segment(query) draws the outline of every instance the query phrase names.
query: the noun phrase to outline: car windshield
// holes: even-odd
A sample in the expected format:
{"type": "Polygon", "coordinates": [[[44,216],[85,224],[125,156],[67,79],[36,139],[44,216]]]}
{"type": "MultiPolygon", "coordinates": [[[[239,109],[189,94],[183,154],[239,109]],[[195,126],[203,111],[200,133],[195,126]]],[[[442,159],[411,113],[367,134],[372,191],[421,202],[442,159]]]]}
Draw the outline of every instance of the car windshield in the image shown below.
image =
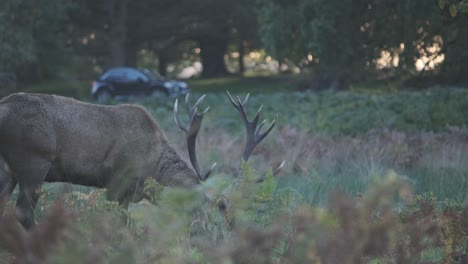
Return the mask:
{"type": "Polygon", "coordinates": [[[144,72],[149,78],[159,80],[165,80],[165,78],[163,76],[156,72],[151,71],[147,69],[143,69],[142,72],[144,72]]]}

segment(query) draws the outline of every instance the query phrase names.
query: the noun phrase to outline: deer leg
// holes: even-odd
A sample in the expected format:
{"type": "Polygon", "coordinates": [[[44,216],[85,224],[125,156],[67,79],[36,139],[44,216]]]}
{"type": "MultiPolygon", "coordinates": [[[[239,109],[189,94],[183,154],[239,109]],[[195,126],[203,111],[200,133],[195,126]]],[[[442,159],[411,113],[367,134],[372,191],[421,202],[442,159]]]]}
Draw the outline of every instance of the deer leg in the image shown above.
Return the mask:
{"type": "Polygon", "coordinates": [[[39,190],[41,186],[40,184],[27,186],[20,184],[18,197],[16,207],[16,213],[17,217],[20,222],[26,229],[30,229],[31,227],[35,225],[34,216],[34,210],[39,197],[39,190]]]}
{"type": "Polygon", "coordinates": [[[113,186],[109,186],[107,190],[106,195],[107,200],[112,201],[118,201],[120,206],[123,207],[123,211],[120,212],[120,218],[121,222],[126,224],[128,221],[128,216],[127,218],[128,213],[129,201],[128,196],[123,193],[117,188],[113,186]]]}
{"type": "Polygon", "coordinates": [[[107,191],[106,196],[108,200],[118,201],[120,206],[125,210],[122,211],[121,218],[122,222],[128,224],[131,220],[128,213],[129,202],[137,202],[141,200],[142,196],[144,179],[142,178],[135,177],[135,170],[127,170],[116,175],[116,177],[109,183],[107,191]]]}
{"type": "Polygon", "coordinates": [[[142,194],[144,186],[144,178],[138,170],[132,169],[127,169],[115,174],[114,177],[107,186],[107,199],[110,200],[117,201],[126,209],[128,208],[129,202],[139,202],[142,198],[142,194]]]}
{"type": "Polygon", "coordinates": [[[50,162],[40,159],[31,159],[28,167],[23,167],[15,171],[16,179],[19,185],[19,192],[16,207],[16,215],[21,224],[27,229],[29,229],[35,225],[34,216],[34,210],[40,195],[39,191],[50,167],[50,162]]]}
{"type": "Polygon", "coordinates": [[[11,194],[16,186],[16,181],[12,176],[10,172],[4,170],[0,170],[0,221],[2,216],[2,215],[8,201],[11,195],[11,194]]]}

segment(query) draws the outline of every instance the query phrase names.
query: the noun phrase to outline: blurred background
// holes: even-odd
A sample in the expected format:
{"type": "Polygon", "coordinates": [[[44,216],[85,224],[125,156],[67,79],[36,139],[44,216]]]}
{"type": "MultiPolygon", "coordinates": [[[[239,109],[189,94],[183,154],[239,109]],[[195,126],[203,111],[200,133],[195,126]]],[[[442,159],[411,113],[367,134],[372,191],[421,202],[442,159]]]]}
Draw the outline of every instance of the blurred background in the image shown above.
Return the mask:
{"type": "MultiPolygon", "coordinates": [[[[47,0],[29,1],[3,0],[0,5],[0,82],[2,93],[28,89],[76,96],[89,96],[90,82],[109,68],[123,66],[147,68],[169,78],[188,79],[235,77],[229,81],[238,81],[244,77],[257,77],[255,84],[268,82],[273,75],[285,77],[265,86],[267,90],[347,89],[354,86],[389,85],[393,88],[408,87],[425,87],[437,84],[463,85],[467,83],[468,65],[468,26],[468,4],[462,0],[356,0],[260,0],[256,1],[238,0],[142,0],[138,1],[120,0],[93,1],[89,0],[47,0]]],[[[195,80],[191,87],[201,87],[195,80]]]]}

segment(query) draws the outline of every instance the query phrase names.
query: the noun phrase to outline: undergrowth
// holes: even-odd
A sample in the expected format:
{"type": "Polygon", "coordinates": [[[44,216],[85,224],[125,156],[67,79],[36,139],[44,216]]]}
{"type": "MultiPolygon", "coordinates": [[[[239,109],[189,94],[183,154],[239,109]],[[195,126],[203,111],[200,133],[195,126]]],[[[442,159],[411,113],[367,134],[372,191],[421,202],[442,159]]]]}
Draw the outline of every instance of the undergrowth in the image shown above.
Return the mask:
{"type": "Polygon", "coordinates": [[[316,207],[299,194],[277,184],[270,171],[262,183],[255,183],[260,175],[247,164],[243,164],[240,177],[229,182],[214,176],[196,190],[189,191],[171,188],[162,188],[153,182],[147,182],[147,190],[154,195],[152,199],[158,205],[152,205],[147,202],[132,205],[126,221],[121,221],[122,211],[115,203],[95,198],[103,193],[101,189],[87,195],[89,203],[79,204],[70,195],[43,208],[45,212],[38,226],[29,232],[25,232],[10,213],[6,215],[0,227],[0,245],[4,252],[0,254],[1,263],[333,263],[466,263],[468,246],[468,205],[451,204],[439,205],[432,196],[414,196],[411,188],[395,174],[389,174],[380,182],[361,195],[351,196],[339,191],[331,193],[327,207],[316,207]],[[394,206],[401,203],[404,207],[394,206]],[[224,206],[220,208],[220,200],[224,206]]]}

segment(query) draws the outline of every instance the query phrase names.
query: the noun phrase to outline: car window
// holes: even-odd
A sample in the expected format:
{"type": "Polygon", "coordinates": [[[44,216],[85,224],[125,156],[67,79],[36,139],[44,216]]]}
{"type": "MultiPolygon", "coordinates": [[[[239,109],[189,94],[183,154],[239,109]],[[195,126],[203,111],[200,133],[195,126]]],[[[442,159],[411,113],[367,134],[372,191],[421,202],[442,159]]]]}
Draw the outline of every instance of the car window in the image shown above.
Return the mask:
{"type": "Polygon", "coordinates": [[[131,69],[127,71],[127,77],[128,81],[135,82],[139,80],[142,80],[147,81],[148,79],[148,77],[144,74],[142,72],[135,70],[131,69]]]}
{"type": "Polygon", "coordinates": [[[120,69],[115,69],[117,70],[111,70],[105,73],[102,77],[103,80],[112,81],[118,81],[125,80],[127,77],[127,75],[125,71],[120,69]]]}
{"type": "Polygon", "coordinates": [[[147,69],[143,69],[142,71],[150,78],[154,80],[165,80],[165,78],[157,72],[154,72],[147,69]]]}

